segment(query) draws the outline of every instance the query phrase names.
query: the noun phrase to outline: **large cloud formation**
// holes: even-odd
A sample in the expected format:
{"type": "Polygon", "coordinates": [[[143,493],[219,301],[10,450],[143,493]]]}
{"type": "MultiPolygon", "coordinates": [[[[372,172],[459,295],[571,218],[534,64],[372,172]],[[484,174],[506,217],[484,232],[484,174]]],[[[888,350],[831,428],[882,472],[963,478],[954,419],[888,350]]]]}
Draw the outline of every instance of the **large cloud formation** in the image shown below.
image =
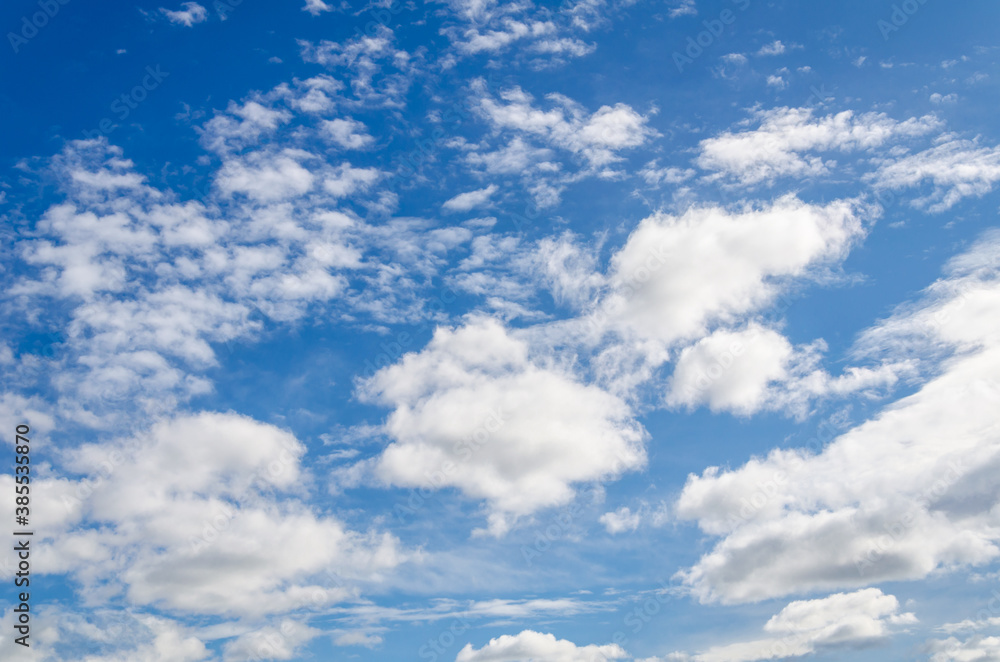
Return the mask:
{"type": "Polygon", "coordinates": [[[943,351],[950,353],[917,392],[896,402],[873,419],[845,433],[815,455],[806,450],[774,450],[765,458],[752,460],[736,470],[707,469],[701,476],[691,475],[675,506],[680,517],[695,520],[706,533],[723,537],[713,549],[681,575],[701,601],[743,602],[814,590],[865,586],[878,581],[921,579],[936,570],[987,563],[1000,555],[996,502],[1000,494],[993,478],[1000,464],[1000,424],[995,413],[1000,409],[1000,337],[995,322],[1000,306],[1000,234],[993,230],[968,252],[951,261],[945,277],[931,286],[922,302],[905,308],[864,335],[859,344],[862,350],[917,357],[934,366],[943,351]]]}

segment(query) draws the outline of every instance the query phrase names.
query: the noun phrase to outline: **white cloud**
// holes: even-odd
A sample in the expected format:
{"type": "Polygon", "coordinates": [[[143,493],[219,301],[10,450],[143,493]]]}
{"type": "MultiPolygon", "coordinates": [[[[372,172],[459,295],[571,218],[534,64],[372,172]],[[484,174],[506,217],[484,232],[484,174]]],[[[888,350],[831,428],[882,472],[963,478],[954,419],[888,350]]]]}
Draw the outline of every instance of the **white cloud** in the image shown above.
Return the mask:
{"type": "MultiPolygon", "coordinates": [[[[259,151],[224,158],[217,175],[218,186],[199,201],[178,202],[174,192],[149,187],[119,149],[97,140],[71,142],[51,166],[62,184],[59,200],[43,212],[36,225],[37,234],[18,246],[25,268],[9,290],[17,305],[28,306],[43,296],[66,303],[60,324],[73,331],[59,343],[60,353],[43,360],[59,401],[60,416],[94,428],[166,413],[187,399],[213,390],[205,373],[216,364],[220,343],[252,341],[261,325],[257,315],[283,321],[297,320],[311,308],[327,307],[378,320],[419,320],[429,316],[423,284],[447,264],[447,255],[484,228],[437,228],[422,219],[398,219],[370,226],[348,210],[337,210],[339,200],[373,191],[385,172],[330,162],[301,150],[259,151]],[[110,180],[128,182],[128,188],[107,188],[110,180]]],[[[255,108],[247,116],[260,116],[255,108]]]]}
{"type": "Polygon", "coordinates": [[[871,645],[887,639],[890,634],[889,626],[916,623],[913,613],[899,613],[899,602],[893,595],[885,595],[879,589],[871,588],[849,593],[837,593],[824,598],[791,602],[762,627],[771,636],[761,639],[716,646],[691,656],[676,655],[675,659],[690,660],[694,662],[750,662],[806,656],[813,653],[871,645]]]}
{"type": "Polygon", "coordinates": [[[465,192],[457,195],[451,198],[442,204],[442,208],[447,211],[454,212],[466,212],[478,207],[488,205],[493,194],[497,192],[498,188],[494,183],[481,189],[465,192]]]}
{"type": "Polygon", "coordinates": [[[663,168],[659,167],[658,160],[653,160],[648,163],[639,171],[639,175],[651,186],[658,186],[664,184],[679,184],[691,178],[696,174],[694,170],[689,168],[684,169],[675,167],[667,167],[663,168]]]}
{"type": "Polygon", "coordinates": [[[85,656],[80,662],[194,662],[211,658],[211,653],[200,639],[184,630],[180,625],[166,619],[150,616],[142,616],[137,619],[149,630],[152,640],[145,644],[141,644],[134,649],[116,652],[109,655],[85,656]]]}
{"type": "Polygon", "coordinates": [[[766,208],[731,211],[715,207],[693,207],[679,217],[658,213],[643,220],[618,252],[612,256],[609,278],[613,290],[590,316],[595,323],[669,343],[705,335],[710,324],[731,322],[770,303],[781,289],[781,279],[806,276],[813,266],[843,258],[852,244],[865,233],[857,210],[847,201],[836,201],[823,206],[808,205],[791,196],[782,197],[766,208]]]}
{"type": "Polygon", "coordinates": [[[604,279],[597,266],[598,257],[595,247],[569,232],[554,237],[545,237],[532,243],[520,240],[517,236],[492,234],[475,237],[471,243],[471,253],[458,264],[457,271],[448,277],[451,286],[483,297],[494,302],[502,299],[508,310],[526,319],[544,317],[543,313],[536,308],[539,295],[548,292],[559,306],[565,306],[577,311],[582,310],[592,301],[603,284],[604,279]]]}
{"type": "Polygon", "coordinates": [[[586,32],[607,21],[606,11],[609,7],[605,0],[586,0],[568,3],[553,11],[527,3],[513,2],[499,3],[494,0],[446,0],[458,24],[447,24],[441,30],[450,40],[458,54],[465,56],[485,53],[497,55],[520,45],[520,50],[513,54],[514,58],[540,56],[529,61],[532,67],[539,68],[561,62],[568,57],[580,57],[593,52],[597,45],[585,43],[575,35],[577,31],[586,32]]]}
{"type": "Polygon", "coordinates": [[[701,601],[745,602],[804,591],[864,586],[881,581],[920,579],[935,571],[986,563],[1000,555],[1000,543],[991,511],[997,497],[997,486],[989,478],[1000,463],[1000,451],[995,444],[995,413],[1000,407],[1000,386],[995,377],[1000,367],[1000,339],[994,322],[1000,306],[1000,235],[993,232],[949,265],[947,277],[930,287],[924,302],[904,309],[863,336],[859,346],[891,357],[916,355],[935,364],[921,389],[888,407],[872,419],[844,433],[815,455],[805,450],[774,450],[764,459],[753,459],[738,469],[724,471],[712,466],[700,476],[690,476],[676,506],[679,517],[698,520],[701,529],[723,539],[681,576],[701,601]],[[866,469],[878,465],[877,475],[866,469]]]}
{"type": "Polygon", "coordinates": [[[292,116],[287,110],[280,110],[266,106],[259,100],[248,100],[242,105],[231,101],[224,113],[219,112],[199,129],[202,145],[209,149],[218,153],[224,153],[255,144],[264,136],[272,134],[280,126],[288,122],[292,116]]]}
{"type": "Polygon", "coordinates": [[[406,104],[406,94],[418,71],[417,66],[419,58],[394,46],[395,36],[393,30],[380,23],[372,35],[364,34],[339,42],[325,40],[315,44],[304,40],[299,41],[302,58],[307,62],[314,62],[331,69],[343,70],[338,76],[347,80],[354,99],[345,100],[345,105],[373,108],[404,108],[406,104]]]}
{"type": "Polygon", "coordinates": [[[687,15],[697,15],[697,9],[695,0],[674,0],[674,6],[669,9],[668,13],[671,19],[687,15]]]}
{"type": "Polygon", "coordinates": [[[320,13],[333,11],[333,8],[323,0],[305,0],[305,5],[302,10],[307,12],[314,16],[318,16],[320,13]]]}
{"type": "Polygon", "coordinates": [[[322,130],[328,138],[346,149],[362,149],[374,143],[374,138],[368,134],[366,125],[359,121],[350,118],[329,120],[322,123],[322,130]]]}
{"type": "Polygon", "coordinates": [[[367,191],[384,174],[376,168],[355,168],[346,162],[334,168],[331,172],[323,181],[324,190],[336,198],[347,197],[359,191],[367,191]]]}
{"type": "Polygon", "coordinates": [[[115,443],[86,445],[67,454],[67,465],[90,478],[88,489],[80,489],[84,482],[57,481],[49,490],[53,504],[42,504],[37,516],[47,525],[35,561],[39,573],[70,573],[96,601],[124,589],[133,602],[192,613],[258,616],[332,604],[354,594],[360,582],[370,581],[404,560],[394,537],[374,531],[356,534],[331,517],[317,514],[290,494],[300,492],[305,477],[299,462],[306,448],[289,433],[235,414],[201,413],[164,421],[133,439],[115,443]],[[330,570],[341,578],[335,585],[324,573],[330,570]]]}
{"type": "Polygon", "coordinates": [[[774,41],[761,47],[757,53],[760,56],[773,56],[783,54],[786,50],[786,46],[779,40],[774,41]]]}
{"type": "Polygon", "coordinates": [[[769,384],[787,378],[786,368],[793,352],[791,344],[780,333],[754,325],[747,329],[739,331],[718,330],[683,350],[679,356],[668,387],[667,403],[672,406],[684,405],[690,407],[705,403],[714,411],[728,410],[748,415],[760,409],[766,396],[769,384]]]}
{"type": "Polygon", "coordinates": [[[529,662],[533,660],[544,660],[548,662],[604,662],[628,657],[624,650],[616,644],[578,646],[571,641],[558,639],[553,635],[526,630],[516,635],[503,635],[494,639],[480,649],[476,649],[469,643],[458,653],[455,662],[529,662]]]}
{"type": "Polygon", "coordinates": [[[943,640],[933,640],[927,643],[927,648],[931,662],[995,662],[1000,660],[1000,637],[994,636],[977,636],[964,640],[960,640],[954,637],[943,640]]]}
{"type": "Polygon", "coordinates": [[[321,634],[320,630],[290,619],[284,619],[276,626],[268,626],[240,636],[225,645],[223,657],[224,662],[241,662],[249,660],[291,660],[302,646],[321,634]]]}
{"type": "Polygon", "coordinates": [[[635,422],[627,404],[594,386],[585,385],[555,366],[540,365],[529,358],[529,346],[491,319],[474,319],[459,329],[438,329],[429,345],[419,353],[406,354],[398,364],[384,369],[360,387],[365,399],[394,407],[384,427],[394,441],[379,457],[373,471],[384,481],[400,486],[433,488],[456,487],[471,498],[487,500],[490,508],[490,531],[501,535],[515,518],[543,508],[568,503],[574,496],[573,483],[613,478],[623,472],[641,467],[645,461],[643,428],[635,422]]]}
{"type": "Polygon", "coordinates": [[[370,634],[362,630],[356,630],[352,631],[347,631],[335,632],[333,636],[333,641],[336,646],[361,646],[371,648],[375,648],[382,644],[383,640],[381,636],[374,634],[370,634]]]}
{"type": "Polygon", "coordinates": [[[865,150],[880,146],[895,138],[925,134],[941,126],[936,118],[929,116],[898,122],[880,113],[867,113],[855,116],[852,110],[814,119],[812,109],[782,107],[754,113],[754,120],[760,124],[757,128],[738,132],[727,132],[700,142],[700,154],[696,160],[699,167],[735,178],[740,184],[749,185],[764,182],[770,184],[782,176],[809,177],[827,173],[833,164],[818,156],[805,154],[811,151],[840,151],[865,150]]]}
{"type": "Polygon", "coordinates": [[[52,604],[32,605],[30,647],[26,648],[14,642],[14,619],[17,615],[10,608],[0,619],[4,634],[0,634],[0,658],[22,662],[197,662],[211,658],[211,652],[197,634],[179,622],[135,611],[113,610],[89,606],[76,613],[52,604]],[[89,654],[84,651],[100,648],[101,654],[89,654]]]}
{"type": "Polygon", "coordinates": [[[885,163],[872,177],[877,187],[884,189],[915,188],[927,181],[935,188],[930,194],[913,200],[911,204],[918,208],[926,208],[934,213],[944,211],[955,205],[963,198],[973,196],[980,197],[990,192],[1000,179],[1000,147],[981,147],[976,141],[950,140],[926,150],[885,163]]]}
{"type": "Polygon", "coordinates": [[[822,341],[795,349],[780,333],[751,322],[744,330],[720,329],[681,351],[669,382],[666,399],[667,405],[693,407],[706,404],[713,412],[726,411],[747,416],[763,409],[782,410],[802,417],[811,399],[832,395],[842,396],[856,391],[894,385],[901,372],[908,372],[913,368],[906,362],[874,368],[848,368],[845,375],[835,378],[817,367],[820,352],[825,346],[822,341]]]}
{"type": "Polygon", "coordinates": [[[556,39],[541,39],[533,43],[529,48],[530,51],[543,54],[552,55],[570,55],[574,57],[581,57],[589,54],[596,50],[596,44],[588,44],[578,39],[565,37],[556,39]]]}
{"type": "Polygon", "coordinates": [[[509,18],[502,19],[499,29],[493,29],[482,32],[474,28],[467,29],[462,35],[462,39],[455,42],[460,51],[466,54],[474,54],[483,52],[496,53],[504,49],[513,42],[527,38],[535,38],[553,34],[555,30],[555,24],[545,21],[534,21],[524,22],[509,18]]]}
{"type": "Polygon", "coordinates": [[[986,614],[993,613],[997,611],[995,604],[1000,602],[1000,591],[993,589],[992,597],[988,604],[990,611],[982,610],[976,620],[968,619],[954,623],[947,623],[935,628],[938,631],[950,634],[958,632],[972,631],[989,628],[991,629],[1000,627],[1000,616],[992,616],[986,617],[986,614]]]}
{"type": "Polygon", "coordinates": [[[504,8],[498,6],[497,0],[446,0],[449,7],[459,16],[470,23],[485,24],[495,16],[497,12],[504,8]]]}
{"type": "Polygon", "coordinates": [[[532,280],[551,293],[557,304],[570,305],[578,309],[592,301],[597,291],[604,284],[604,279],[597,269],[598,258],[593,247],[581,244],[573,234],[566,232],[556,237],[547,237],[538,241],[535,249],[526,256],[525,264],[531,275],[532,280]]]}
{"type": "Polygon", "coordinates": [[[160,12],[164,14],[170,22],[183,25],[189,27],[207,20],[208,14],[206,8],[196,2],[186,2],[181,5],[183,10],[169,10],[165,8],[160,8],[160,12]]]}
{"type": "Polygon", "coordinates": [[[472,151],[464,157],[470,165],[485,167],[486,171],[492,174],[522,174],[527,172],[529,168],[544,170],[559,169],[552,161],[554,153],[551,149],[540,148],[529,145],[522,137],[518,136],[505,145],[492,152],[484,152],[472,151]]]}
{"type": "Polygon", "coordinates": [[[773,87],[779,89],[783,89],[787,87],[787,83],[782,76],[778,75],[769,75],[766,80],[766,84],[770,87],[773,87]]]}
{"type": "Polygon", "coordinates": [[[615,534],[627,531],[633,531],[637,529],[641,522],[641,515],[636,512],[632,512],[629,507],[622,507],[617,510],[603,514],[599,519],[600,523],[604,525],[609,534],[615,534]]]}
{"type": "MultiPolygon", "coordinates": [[[[0,393],[0,425],[4,425],[8,429],[14,429],[19,424],[26,420],[31,421],[32,428],[46,435],[55,427],[55,419],[50,405],[37,395],[26,397],[20,394],[6,391],[0,393]]],[[[14,369],[9,369],[6,373],[7,379],[13,382],[14,369]]],[[[15,444],[14,438],[8,438],[7,443],[15,444]]],[[[20,362],[25,363],[25,356],[20,356],[20,362]]]]}
{"type": "Polygon", "coordinates": [[[242,158],[233,158],[224,163],[216,176],[216,184],[223,193],[229,195],[240,193],[260,202],[277,201],[302,196],[312,188],[315,180],[314,175],[300,163],[301,155],[295,152],[287,150],[279,155],[263,153],[253,153],[242,158]]]}
{"type": "Polygon", "coordinates": [[[288,95],[287,102],[301,112],[313,114],[326,114],[334,108],[335,104],[334,98],[344,87],[343,83],[327,75],[318,75],[302,81],[294,81],[299,85],[304,88],[304,92],[297,96],[293,93],[288,95]]]}
{"type": "Polygon", "coordinates": [[[548,95],[555,106],[548,110],[536,109],[533,97],[518,87],[502,91],[498,100],[484,93],[485,83],[481,80],[474,88],[478,94],[478,111],[496,130],[507,130],[541,139],[553,147],[558,147],[583,157],[593,167],[605,166],[620,159],[616,152],[640,146],[656,134],[648,125],[648,119],[626,104],[606,105],[589,115],[576,103],[562,95],[548,95]]]}
{"type": "Polygon", "coordinates": [[[654,133],[646,126],[647,118],[640,115],[627,105],[619,103],[613,107],[603,106],[589,117],[580,130],[579,135],[585,144],[614,150],[639,146],[654,133]]]}
{"type": "Polygon", "coordinates": [[[929,98],[930,102],[937,104],[948,103],[952,103],[956,102],[958,98],[956,94],[952,93],[951,94],[943,95],[939,93],[932,93],[929,98]]]}

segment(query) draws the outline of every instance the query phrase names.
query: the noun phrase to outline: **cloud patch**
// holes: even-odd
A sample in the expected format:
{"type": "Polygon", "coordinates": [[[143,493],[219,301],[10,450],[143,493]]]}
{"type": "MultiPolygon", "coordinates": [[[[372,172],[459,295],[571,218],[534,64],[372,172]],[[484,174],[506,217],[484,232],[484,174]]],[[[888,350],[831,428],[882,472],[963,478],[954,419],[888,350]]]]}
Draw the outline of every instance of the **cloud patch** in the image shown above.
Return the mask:
{"type": "Polygon", "coordinates": [[[476,649],[469,643],[457,654],[456,662],[516,662],[528,660],[544,660],[548,662],[604,662],[611,660],[624,659],[628,657],[624,650],[616,644],[579,646],[567,640],[557,639],[554,635],[527,630],[515,635],[503,635],[490,641],[480,649],[476,649]]]}
{"type": "Polygon", "coordinates": [[[697,520],[704,532],[722,537],[713,550],[680,575],[701,601],[747,602],[804,591],[866,586],[874,582],[920,579],[935,571],[981,565],[1000,556],[1000,542],[990,514],[999,493],[989,477],[1000,467],[1000,450],[995,413],[1000,405],[1000,338],[993,323],[1000,306],[1000,235],[993,231],[949,264],[946,277],[931,286],[922,302],[904,308],[862,336],[859,350],[919,358],[935,366],[921,388],[839,437],[817,453],[804,449],[775,450],[732,471],[711,467],[698,476],[690,475],[675,507],[680,518],[697,520]],[[865,467],[883,467],[876,476],[865,467]]]}
{"type": "Polygon", "coordinates": [[[374,470],[377,476],[394,486],[435,488],[455,487],[471,498],[484,500],[489,504],[491,533],[502,535],[516,517],[568,502],[574,497],[573,484],[614,478],[625,471],[638,469],[646,462],[643,444],[646,434],[624,401],[594,386],[583,384],[560,367],[536,363],[529,356],[529,346],[494,320],[482,317],[456,329],[438,329],[425,350],[405,355],[398,364],[382,370],[360,387],[367,400],[394,407],[384,426],[393,443],[378,457],[374,470]]]}

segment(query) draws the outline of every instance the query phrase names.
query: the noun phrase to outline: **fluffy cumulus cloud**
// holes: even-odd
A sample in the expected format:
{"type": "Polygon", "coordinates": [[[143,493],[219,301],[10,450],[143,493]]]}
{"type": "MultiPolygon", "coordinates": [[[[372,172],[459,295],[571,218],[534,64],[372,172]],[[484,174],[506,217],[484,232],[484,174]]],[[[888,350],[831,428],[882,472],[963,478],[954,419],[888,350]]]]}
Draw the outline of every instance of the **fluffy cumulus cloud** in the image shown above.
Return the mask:
{"type": "Polygon", "coordinates": [[[315,512],[301,500],[303,483],[307,481],[300,462],[305,449],[289,432],[234,414],[203,413],[166,420],[136,437],[115,443],[89,444],[68,453],[65,463],[84,476],[78,480],[51,481],[49,501],[40,502],[36,512],[45,533],[38,541],[34,567],[41,573],[68,573],[99,601],[123,590],[134,604],[202,614],[259,616],[301,609],[316,609],[352,596],[360,582],[372,581],[405,560],[396,540],[386,533],[351,531],[336,519],[315,512]]]}
{"type": "Polygon", "coordinates": [[[246,158],[234,159],[226,162],[220,170],[215,183],[224,194],[243,194],[259,202],[272,202],[302,196],[312,188],[315,178],[308,168],[303,165],[302,161],[309,158],[307,154],[289,150],[281,154],[254,153],[246,158]]]}
{"type": "Polygon", "coordinates": [[[337,119],[324,121],[322,125],[322,131],[335,143],[346,149],[359,149],[369,146],[375,139],[369,134],[367,128],[362,122],[356,120],[339,118],[337,119]]]}
{"type": "Polygon", "coordinates": [[[732,211],[718,207],[694,207],[679,216],[658,213],[643,220],[612,259],[610,278],[612,290],[592,315],[595,324],[606,324],[624,333],[671,343],[704,335],[711,324],[733,321],[772,302],[781,289],[782,280],[806,275],[810,268],[844,257],[851,244],[865,234],[861,211],[847,201],[836,201],[823,206],[806,204],[789,195],[761,208],[732,211]]]}
{"type": "Polygon", "coordinates": [[[335,198],[342,198],[353,195],[357,192],[365,192],[375,183],[379,180],[383,173],[376,168],[356,168],[345,162],[334,168],[326,177],[323,182],[323,187],[325,191],[335,198]]]}
{"type": "Polygon", "coordinates": [[[386,368],[362,385],[362,394],[368,399],[394,408],[384,425],[393,442],[379,457],[374,471],[385,481],[395,485],[433,488],[456,487],[469,496],[489,502],[491,531],[499,535],[509,526],[510,518],[568,502],[574,495],[573,483],[601,480],[644,465],[644,429],[634,421],[629,406],[616,396],[581,382],[561,366],[540,364],[530,358],[528,345],[493,319],[479,318],[456,329],[439,329],[423,351],[406,355],[397,365],[386,368]]]}
{"type": "Polygon", "coordinates": [[[900,613],[898,599],[875,588],[869,588],[850,593],[840,593],[817,599],[792,602],[767,621],[763,627],[765,638],[712,647],[695,655],[675,654],[670,659],[697,662],[749,662],[802,657],[809,654],[871,645],[885,640],[894,626],[901,627],[917,622],[913,613],[900,613]]]}
{"type": "Polygon", "coordinates": [[[600,517],[599,521],[605,528],[609,534],[615,534],[635,530],[641,524],[641,515],[637,512],[632,512],[629,507],[622,507],[615,511],[606,513],[600,517]]]}
{"type": "Polygon", "coordinates": [[[624,659],[628,657],[625,651],[617,644],[578,646],[571,641],[558,639],[553,635],[526,630],[516,635],[503,635],[490,641],[478,651],[469,643],[457,654],[456,662],[529,662],[533,660],[544,660],[548,662],[605,662],[609,660],[624,659]]]}
{"type": "Polygon", "coordinates": [[[856,391],[879,392],[881,387],[894,385],[902,374],[909,374],[913,369],[908,361],[900,361],[875,367],[850,367],[840,377],[833,377],[818,367],[822,342],[796,348],[779,332],[752,322],[742,329],[719,329],[680,351],[668,385],[666,403],[672,407],[684,406],[688,408],[705,405],[713,411],[728,411],[746,416],[767,409],[784,409],[794,414],[803,415],[810,400],[828,395],[842,396],[856,391]]]}
{"type": "Polygon", "coordinates": [[[837,438],[817,454],[806,450],[776,450],[735,470],[707,469],[701,476],[691,475],[675,507],[682,518],[697,520],[703,531],[723,539],[681,576],[701,601],[744,602],[804,591],[863,586],[879,581],[919,579],[936,570],[987,563],[999,555],[995,507],[997,488],[991,479],[1000,459],[995,412],[1000,404],[1000,385],[995,376],[1000,362],[1000,338],[992,321],[1000,308],[1000,234],[990,232],[971,250],[951,262],[945,277],[933,285],[920,303],[906,308],[866,333],[858,343],[862,349],[938,362],[919,390],[837,438]]]}
{"type": "Polygon", "coordinates": [[[881,113],[865,113],[857,115],[850,110],[822,117],[814,117],[813,108],[779,108],[757,111],[754,116],[757,127],[722,134],[702,141],[696,162],[699,167],[733,179],[743,185],[772,184],[780,177],[813,177],[827,173],[835,162],[815,153],[844,152],[877,148],[893,140],[926,134],[940,127],[942,123],[931,115],[898,122],[881,113]]]}
{"type": "Polygon", "coordinates": [[[679,356],[667,393],[667,404],[692,406],[705,403],[714,411],[727,410],[748,414],[758,410],[766,398],[768,386],[787,377],[786,367],[794,352],[790,344],[780,333],[754,326],[744,331],[719,330],[683,350],[679,356]]]}

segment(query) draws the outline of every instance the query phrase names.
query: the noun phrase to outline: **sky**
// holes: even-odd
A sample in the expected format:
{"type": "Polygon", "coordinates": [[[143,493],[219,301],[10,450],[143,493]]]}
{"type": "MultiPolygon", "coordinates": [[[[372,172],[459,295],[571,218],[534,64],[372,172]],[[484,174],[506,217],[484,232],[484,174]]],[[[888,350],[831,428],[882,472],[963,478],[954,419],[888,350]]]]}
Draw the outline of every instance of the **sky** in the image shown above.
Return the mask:
{"type": "Polygon", "coordinates": [[[1000,661],[1000,181],[999,4],[984,1],[600,0],[470,0],[107,2],[12,0],[0,6],[0,235],[0,438],[0,519],[15,532],[17,426],[30,428],[30,647],[18,644],[17,538],[3,533],[0,658],[18,662],[329,660],[427,660],[439,662],[750,662],[758,659],[1000,661]]]}

